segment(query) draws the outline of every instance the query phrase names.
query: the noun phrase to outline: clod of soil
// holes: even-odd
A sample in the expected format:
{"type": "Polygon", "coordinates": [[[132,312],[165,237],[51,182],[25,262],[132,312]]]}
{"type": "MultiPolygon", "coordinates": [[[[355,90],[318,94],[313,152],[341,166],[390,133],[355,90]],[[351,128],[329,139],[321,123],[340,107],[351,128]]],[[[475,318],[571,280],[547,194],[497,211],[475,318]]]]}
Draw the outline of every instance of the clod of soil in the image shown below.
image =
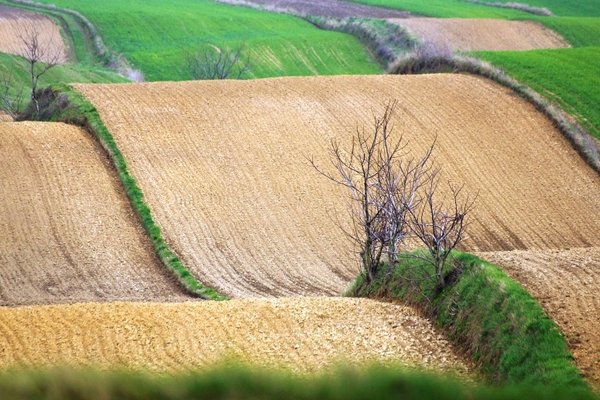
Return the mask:
{"type": "Polygon", "coordinates": [[[41,61],[47,62],[54,57],[48,57],[56,54],[58,63],[66,63],[68,60],[68,52],[65,46],[59,27],[49,18],[41,15],[0,5],[0,39],[0,52],[8,53],[23,56],[27,54],[25,46],[21,37],[30,37],[27,33],[38,32],[39,48],[44,50],[46,54],[41,57],[41,61]]]}
{"type": "Polygon", "coordinates": [[[152,300],[156,301],[181,300],[187,298],[179,288],[166,274],[165,269],[155,256],[148,238],[142,230],[123,191],[123,187],[103,155],[103,150],[93,142],[90,135],[64,123],[0,123],[0,225],[2,232],[0,243],[0,305],[53,303],[118,300],[152,300]]]}
{"type": "Polygon", "coordinates": [[[540,301],[546,311],[559,325],[565,334],[578,366],[586,378],[600,389],[600,296],[600,247],[564,250],[522,251],[483,253],[480,256],[503,267],[512,277],[522,283],[526,289],[540,301]]]}
{"type": "Polygon", "coordinates": [[[422,40],[432,43],[437,46],[455,51],[511,50],[526,50],[570,47],[568,43],[559,35],[553,31],[537,23],[529,21],[513,21],[497,19],[415,18],[389,19],[389,21],[405,28],[422,40]]]}
{"type": "Polygon", "coordinates": [[[334,362],[361,363],[372,361],[395,361],[426,368],[450,370],[465,374],[469,369],[453,352],[450,344],[432,328],[432,324],[407,306],[382,303],[365,299],[333,298],[290,298],[270,300],[237,300],[225,302],[193,302],[174,304],[148,303],[122,303],[0,308],[0,363],[1,367],[55,365],[92,365],[103,368],[130,367],[164,372],[202,368],[229,356],[253,363],[286,368],[299,372],[311,372],[334,362]]]}
{"type": "Polygon", "coordinates": [[[358,256],[339,226],[349,228],[346,192],[315,172],[306,159],[313,156],[317,164],[329,169],[328,145],[334,137],[346,144],[359,125],[370,129],[373,112],[380,113],[386,100],[398,98],[399,106],[394,121],[396,135],[402,134],[416,153],[424,151],[437,137],[436,161],[444,168],[444,179],[465,184],[465,191],[479,194],[465,248],[479,251],[600,246],[600,195],[600,177],[582,160],[546,117],[506,88],[473,76],[440,74],[412,76],[357,76],[267,79],[251,81],[194,82],[77,86],[94,104],[122,150],[167,240],[199,280],[233,297],[339,294],[358,272],[358,256]]]}

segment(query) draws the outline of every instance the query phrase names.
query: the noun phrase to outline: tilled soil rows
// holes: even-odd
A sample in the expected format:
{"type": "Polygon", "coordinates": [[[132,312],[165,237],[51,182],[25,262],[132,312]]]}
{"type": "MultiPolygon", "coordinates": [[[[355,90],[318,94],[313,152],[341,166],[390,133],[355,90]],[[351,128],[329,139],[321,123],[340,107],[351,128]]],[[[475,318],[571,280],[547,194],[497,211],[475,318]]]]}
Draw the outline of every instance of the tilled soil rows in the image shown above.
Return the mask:
{"type": "Polygon", "coordinates": [[[586,377],[600,389],[600,296],[600,247],[562,250],[497,252],[480,254],[480,256],[503,267],[512,277],[522,283],[526,289],[538,299],[546,311],[559,325],[566,336],[578,366],[586,377]]]}
{"type": "Polygon", "coordinates": [[[530,21],[514,21],[495,19],[480,19],[403,18],[388,20],[405,28],[423,41],[432,43],[437,46],[455,51],[512,50],[526,50],[570,47],[568,43],[558,34],[540,24],[530,21]]]}
{"type": "Polygon", "coordinates": [[[169,242],[199,280],[233,297],[335,294],[341,292],[358,271],[357,254],[339,228],[348,228],[347,193],[316,173],[306,158],[313,157],[316,163],[328,169],[328,148],[331,138],[348,142],[358,125],[370,129],[373,112],[380,113],[388,99],[397,99],[400,103],[394,121],[396,135],[402,134],[417,155],[437,139],[436,161],[443,167],[445,179],[464,184],[466,192],[479,193],[466,250],[481,251],[599,246],[600,177],[587,166],[550,122],[529,104],[501,86],[472,76],[439,74],[414,76],[370,76],[266,79],[253,81],[199,82],[77,86],[93,102],[123,152],[169,242]]]}
{"type": "Polygon", "coordinates": [[[50,18],[37,14],[15,9],[0,5],[0,39],[0,52],[2,52],[24,56],[26,53],[26,48],[21,37],[28,38],[35,32],[39,33],[38,41],[40,47],[46,54],[41,57],[43,62],[49,60],[46,56],[57,54],[59,63],[64,63],[68,61],[68,52],[66,48],[58,26],[50,18]]]}
{"type": "Polygon", "coordinates": [[[109,166],[100,147],[96,146],[88,134],[77,128],[65,124],[24,122],[20,123],[0,123],[0,225],[2,232],[0,243],[0,305],[7,305],[118,300],[182,300],[186,297],[179,288],[166,274],[165,269],[155,256],[149,240],[143,231],[126,198],[121,184],[109,166]]]}
{"type": "Polygon", "coordinates": [[[312,372],[331,363],[360,363],[372,361],[393,361],[427,368],[450,370],[465,374],[469,369],[452,351],[450,344],[432,328],[432,324],[409,307],[361,299],[337,298],[289,298],[268,300],[235,300],[227,302],[192,302],[175,304],[140,303],[87,304],[9,308],[0,308],[0,363],[1,367],[55,365],[91,365],[103,368],[127,367],[166,372],[199,368],[213,364],[226,357],[273,367],[285,367],[297,372],[312,372]]]}

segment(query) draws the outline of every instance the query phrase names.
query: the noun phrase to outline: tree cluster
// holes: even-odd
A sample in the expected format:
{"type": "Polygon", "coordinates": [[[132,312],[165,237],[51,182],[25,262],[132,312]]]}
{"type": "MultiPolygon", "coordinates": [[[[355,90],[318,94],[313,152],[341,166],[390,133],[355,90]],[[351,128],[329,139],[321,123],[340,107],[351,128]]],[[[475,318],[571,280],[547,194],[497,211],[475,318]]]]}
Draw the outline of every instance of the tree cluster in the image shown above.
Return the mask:
{"type": "Polygon", "coordinates": [[[439,288],[445,287],[447,277],[446,262],[452,250],[458,246],[465,237],[465,231],[468,225],[468,216],[474,205],[474,199],[463,193],[463,186],[457,187],[450,185],[444,198],[440,193],[441,170],[433,161],[435,142],[419,157],[412,156],[408,148],[408,144],[401,136],[394,140],[392,118],[398,105],[397,101],[390,101],[381,116],[373,116],[373,130],[357,129],[348,147],[343,147],[337,139],[330,143],[330,159],[334,172],[329,172],[317,165],[313,158],[309,162],[319,173],[335,183],[348,189],[351,196],[351,210],[352,230],[344,232],[359,247],[361,263],[367,283],[373,280],[384,256],[392,266],[399,261],[399,254],[409,237],[415,237],[428,251],[427,261],[433,266],[434,273],[431,277],[439,288]]]}

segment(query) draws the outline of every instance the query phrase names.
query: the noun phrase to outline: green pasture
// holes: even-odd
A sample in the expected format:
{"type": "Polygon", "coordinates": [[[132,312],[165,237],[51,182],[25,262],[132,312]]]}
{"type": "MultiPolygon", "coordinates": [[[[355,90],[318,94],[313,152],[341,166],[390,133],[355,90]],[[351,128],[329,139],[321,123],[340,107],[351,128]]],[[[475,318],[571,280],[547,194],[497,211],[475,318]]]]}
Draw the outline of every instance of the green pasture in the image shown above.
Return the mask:
{"type": "Polygon", "coordinates": [[[175,0],[167,2],[156,0],[130,0],[126,1],[110,0],[43,0],[43,2],[79,11],[95,24],[109,47],[125,56],[135,68],[142,70],[147,80],[179,80],[192,79],[185,62],[189,54],[215,46],[221,48],[233,48],[244,45],[250,58],[251,69],[246,78],[292,75],[373,74],[383,71],[357,39],[345,34],[319,30],[311,24],[298,18],[216,3],[208,0],[175,0]]]}
{"type": "Polygon", "coordinates": [[[522,52],[479,52],[474,55],[486,60],[503,69],[509,74],[551,100],[560,104],[563,109],[578,119],[596,138],[600,138],[600,47],[546,50],[541,50],[522,52]]]}

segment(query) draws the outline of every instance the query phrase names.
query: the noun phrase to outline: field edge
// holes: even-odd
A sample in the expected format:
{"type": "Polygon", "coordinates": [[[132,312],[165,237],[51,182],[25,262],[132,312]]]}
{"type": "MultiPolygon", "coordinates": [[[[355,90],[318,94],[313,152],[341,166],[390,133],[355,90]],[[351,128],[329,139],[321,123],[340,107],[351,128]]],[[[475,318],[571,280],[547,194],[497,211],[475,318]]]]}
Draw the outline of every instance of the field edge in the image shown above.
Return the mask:
{"type": "Polygon", "coordinates": [[[155,222],[149,205],[145,202],[143,194],[135,179],[129,171],[126,161],[115,140],[104,124],[96,109],[84,96],[69,85],[57,85],[40,90],[40,113],[33,112],[31,106],[20,116],[19,120],[35,120],[61,122],[78,126],[91,134],[106,152],[117,174],[132,207],[152,243],[154,251],[167,270],[171,272],[183,288],[191,295],[207,300],[228,300],[227,296],[222,295],[212,288],[206,286],[194,277],[164,239],[161,229],[155,222]]]}

